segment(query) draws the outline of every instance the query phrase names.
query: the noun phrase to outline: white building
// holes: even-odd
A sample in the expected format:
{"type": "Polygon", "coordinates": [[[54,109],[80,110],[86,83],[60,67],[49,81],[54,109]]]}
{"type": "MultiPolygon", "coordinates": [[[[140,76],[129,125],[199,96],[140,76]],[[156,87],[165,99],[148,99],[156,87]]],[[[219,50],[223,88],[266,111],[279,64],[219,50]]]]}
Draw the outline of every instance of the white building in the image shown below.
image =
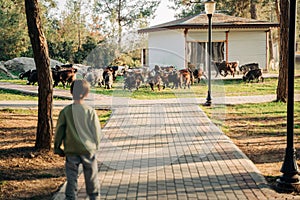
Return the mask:
{"type": "MultiPolygon", "coordinates": [[[[208,40],[208,19],[205,13],[196,15],[139,30],[139,33],[148,33],[148,47],[143,52],[142,63],[152,68],[156,65],[162,66],[166,65],[168,66],[172,65],[178,68],[185,68],[189,62],[193,64],[198,68],[201,67],[206,68],[206,52],[208,40]]],[[[240,65],[254,62],[259,64],[260,68],[268,71],[269,49],[269,34],[271,29],[279,27],[279,23],[274,23],[237,17],[230,16],[223,14],[215,13],[212,18],[212,40],[213,50],[212,60],[217,61],[239,61],[240,65]]]]}

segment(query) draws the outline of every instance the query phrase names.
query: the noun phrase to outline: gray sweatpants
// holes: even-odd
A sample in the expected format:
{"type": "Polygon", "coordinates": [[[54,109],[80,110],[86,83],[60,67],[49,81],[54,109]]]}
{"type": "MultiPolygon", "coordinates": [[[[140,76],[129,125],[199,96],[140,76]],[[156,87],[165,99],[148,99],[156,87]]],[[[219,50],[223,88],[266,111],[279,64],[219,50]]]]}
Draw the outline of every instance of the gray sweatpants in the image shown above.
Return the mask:
{"type": "Polygon", "coordinates": [[[65,194],[67,200],[76,200],[77,198],[77,192],[78,182],[77,184],[79,165],[82,164],[86,187],[86,191],[89,196],[90,200],[96,200],[99,195],[99,188],[98,169],[97,160],[94,154],[91,155],[77,155],[73,156],[67,155],[66,157],[66,161],[65,165],[66,171],[67,182],[65,194]]]}

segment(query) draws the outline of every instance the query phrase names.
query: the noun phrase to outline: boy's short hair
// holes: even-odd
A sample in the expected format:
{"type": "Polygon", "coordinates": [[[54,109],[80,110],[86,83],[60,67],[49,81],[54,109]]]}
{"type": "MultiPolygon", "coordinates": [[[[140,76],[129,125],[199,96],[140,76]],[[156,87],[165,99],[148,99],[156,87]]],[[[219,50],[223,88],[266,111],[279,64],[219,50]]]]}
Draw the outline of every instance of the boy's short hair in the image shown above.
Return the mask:
{"type": "Polygon", "coordinates": [[[88,92],[89,94],[90,87],[89,83],[85,80],[81,79],[77,79],[72,82],[70,90],[73,97],[73,100],[80,100],[87,96],[88,92]]]}

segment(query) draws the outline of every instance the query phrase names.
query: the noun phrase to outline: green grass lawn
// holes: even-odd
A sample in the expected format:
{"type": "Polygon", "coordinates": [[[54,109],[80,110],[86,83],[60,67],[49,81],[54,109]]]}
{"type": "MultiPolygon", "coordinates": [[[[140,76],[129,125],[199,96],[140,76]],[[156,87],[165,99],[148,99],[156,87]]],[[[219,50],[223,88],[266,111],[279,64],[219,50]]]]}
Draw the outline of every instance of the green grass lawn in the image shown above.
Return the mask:
{"type": "Polygon", "coordinates": [[[0,89],[0,101],[7,101],[12,100],[16,101],[21,100],[19,101],[24,100],[38,100],[38,97],[37,96],[29,95],[23,93],[18,91],[10,90],[6,90],[0,89]]]}
{"type": "MultiPolygon", "coordinates": [[[[7,89],[0,89],[0,101],[23,101],[37,101],[38,99],[37,95],[35,95],[23,93],[19,91],[7,89]]],[[[54,100],[65,100],[64,98],[54,97],[54,100]]]]}
{"type": "MultiPolygon", "coordinates": [[[[182,97],[186,97],[205,98],[207,95],[207,80],[203,80],[199,83],[192,85],[190,89],[173,89],[169,88],[158,90],[156,87],[154,91],[151,90],[149,86],[142,85],[142,87],[138,90],[129,91],[127,90],[123,90],[123,84],[122,77],[118,77],[117,81],[115,81],[113,85],[113,89],[109,90],[105,89],[102,87],[93,87],[91,91],[99,94],[112,96],[129,97],[137,99],[161,99],[182,97]]],[[[265,95],[275,95],[278,82],[277,78],[265,78],[264,82],[254,83],[245,83],[241,80],[212,80],[212,97],[235,96],[265,95]]],[[[295,79],[295,93],[300,95],[300,76],[295,79]]],[[[0,80],[3,81],[25,85],[27,81],[23,80],[14,79],[12,80],[0,80]]],[[[56,88],[64,89],[61,84],[56,88]]],[[[11,99],[17,99],[14,97],[7,97],[11,99]]],[[[67,86],[66,90],[69,90],[69,87],[67,86]]]]}
{"type": "MultiPolygon", "coordinates": [[[[271,136],[286,135],[287,108],[287,104],[280,102],[271,102],[269,103],[249,104],[245,104],[230,106],[226,106],[226,114],[225,121],[230,121],[234,119],[234,124],[230,123],[231,124],[225,123],[222,129],[224,132],[232,137],[236,137],[240,135],[245,135],[249,136],[254,135],[267,135],[271,136]]],[[[294,102],[294,126],[296,134],[300,134],[300,102],[294,102]]],[[[204,108],[206,112],[212,112],[208,110],[211,108],[204,108]]]]}
{"type": "MultiPolygon", "coordinates": [[[[202,109],[213,122],[228,136],[232,139],[238,139],[250,137],[277,137],[286,135],[287,111],[287,104],[280,102],[270,102],[268,103],[250,104],[232,105],[226,106],[221,108],[217,106],[207,107],[201,106],[202,109]],[[221,119],[216,113],[220,114],[222,111],[224,114],[221,119]]],[[[300,102],[295,102],[294,107],[294,131],[295,135],[300,135],[300,102]]],[[[298,136],[296,139],[298,140],[298,136]]]]}
{"type": "MultiPolygon", "coordinates": [[[[208,88],[207,87],[207,80],[201,80],[200,84],[196,83],[192,85],[190,89],[174,89],[168,88],[159,91],[155,87],[155,91],[151,91],[150,87],[143,86],[138,90],[134,90],[131,92],[127,90],[125,92],[122,88],[122,82],[118,82],[114,83],[114,89],[109,91],[99,87],[94,89],[98,94],[102,94],[109,95],[130,97],[138,99],[156,99],[165,98],[188,97],[206,97],[208,88]]],[[[212,80],[212,95],[216,97],[225,96],[239,96],[262,95],[267,95],[271,94],[275,96],[278,82],[277,78],[269,78],[264,80],[264,82],[254,83],[245,83],[241,80],[212,80]]],[[[300,77],[295,78],[295,93],[300,93],[300,77]]]]}

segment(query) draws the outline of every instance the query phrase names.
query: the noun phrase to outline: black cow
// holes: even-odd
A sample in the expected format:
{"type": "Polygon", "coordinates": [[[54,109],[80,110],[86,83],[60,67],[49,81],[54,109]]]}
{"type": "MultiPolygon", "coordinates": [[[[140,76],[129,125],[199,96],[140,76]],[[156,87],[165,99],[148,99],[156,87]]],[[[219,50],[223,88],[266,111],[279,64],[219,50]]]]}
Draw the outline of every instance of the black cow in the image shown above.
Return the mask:
{"type": "Polygon", "coordinates": [[[113,71],[108,70],[104,73],[104,77],[105,89],[112,89],[113,81],[113,71]]]}
{"type": "Polygon", "coordinates": [[[254,69],[249,71],[243,76],[243,81],[246,82],[250,83],[248,82],[252,81],[257,80],[258,83],[260,78],[261,79],[263,83],[264,78],[262,77],[262,73],[261,69],[254,69]]]}
{"type": "Polygon", "coordinates": [[[19,74],[19,78],[23,80],[23,78],[27,77],[27,85],[33,85],[38,82],[38,80],[37,71],[34,69],[30,69],[32,70],[29,70],[25,72],[19,74]]]}
{"type": "Polygon", "coordinates": [[[124,79],[124,90],[127,89],[131,91],[134,87],[135,88],[138,90],[141,85],[144,81],[144,79],[140,71],[138,70],[131,69],[127,71],[124,71],[123,75],[124,79]]]}
{"type": "MultiPolygon", "coordinates": [[[[67,64],[69,65],[56,66],[53,68],[51,68],[52,74],[53,79],[54,83],[53,87],[57,86],[60,83],[58,82],[62,82],[64,89],[67,83],[71,84],[76,78],[76,75],[77,69],[72,67],[72,64],[67,64]]],[[[38,82],[38,75],[36,70],[34,69],[32,69],[20,74],[19,77],[21,79],[27,77],[27,85],[33,85],[38,82]]]]}
{"type": "Polygon", "coordinates": [[[147,67],[143,67],[139,68],[131,68],[127,69],[122,72],[124,79],[124,85],[123,89],[125,90],[126,89],[130,90],[130,91],[135,88],[137,90],[143,85],[141,84],[145,84],[145,86],[149,83],[148,80],[149,76],[149,72],[147,67]]]}
{"type": "Polygon", "coordinates": [[[259,64],[257,63],[249,63],[247,64],[241,65],[239,68],[240,70],[243,74],[244,75],[251,70],[258,69],[259,69],[259,64]]]}
{"type": "MultiPolygon", "coordinates": [[[[107,66],[106,69],[112,72],[113,77],[113,81],[115,81],[119,73],[119,66],[107,66]]],[[[105,74],[104,75],[105,77],[105,74]]]]}
{"type": "Polygon", "coordinates": [[[130,91],[134,88],[136,88],[136,79],[134,73],[135,72],[126,72],[123,74],[124,78],[124,84],[123,88],[124,90],[127,89],[130,91]]]}
{"type": "Polygon", "coordinates": [[[53,88],[54,87],[58,86],[58,85],[60,81],[65,89],[67,83],[71,83],[76,79],[76,75],[77,69],[75,68],[52,68],[52,74],[54,82],[53,88]]]}
{"type": "Polygon", "coordinates": [[[65,64],[63,65],[59,65],[61,66],[57,65],[56,64],[55,69],[59,71],[60,71],[68,69],[72,69],[73,68],[73,64],[65,64]]]}
{"type": "Polygon", "coordinates": [[[158,90],[159,91],[160,91],[163,84],[163,82],[160,74],[158,73],[154,75],[155,76],[150,75],[148,81],[148,82],[150,86],[152,91],[154,91],[154,87],[157,86],[158,90]]]}
{"type": "Polygon", "coordinates": [[[168,79],[169,83],[173,83],[173,86],[171,87],[172,89],[176,88],[176,89],[180,87],[181,89],[182,85],[182,78],[180,72],[176,70],[174,70],[169,74],[168,79]]]}

